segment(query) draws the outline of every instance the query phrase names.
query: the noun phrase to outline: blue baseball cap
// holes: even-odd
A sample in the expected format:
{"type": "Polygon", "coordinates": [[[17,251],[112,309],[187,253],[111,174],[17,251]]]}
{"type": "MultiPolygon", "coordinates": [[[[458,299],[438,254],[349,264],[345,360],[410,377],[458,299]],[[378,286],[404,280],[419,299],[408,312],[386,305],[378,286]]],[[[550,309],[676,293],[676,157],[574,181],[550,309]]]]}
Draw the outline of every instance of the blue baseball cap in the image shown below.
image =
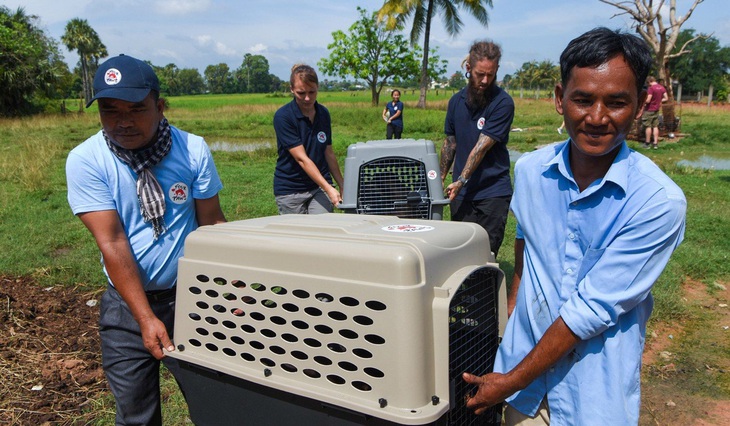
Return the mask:
{"type": "Polygon", "coordinates": [[[95,96],[86,104],[87,109],[96,99],[105,98],[111,98],[131,102],[139,102],[145,99],[151,90],[160,91],[159,81],[154,71],[150,65],[133,57],[122,54],[109,59],[99,66],[94,78],[93,87],[95,96]]]}

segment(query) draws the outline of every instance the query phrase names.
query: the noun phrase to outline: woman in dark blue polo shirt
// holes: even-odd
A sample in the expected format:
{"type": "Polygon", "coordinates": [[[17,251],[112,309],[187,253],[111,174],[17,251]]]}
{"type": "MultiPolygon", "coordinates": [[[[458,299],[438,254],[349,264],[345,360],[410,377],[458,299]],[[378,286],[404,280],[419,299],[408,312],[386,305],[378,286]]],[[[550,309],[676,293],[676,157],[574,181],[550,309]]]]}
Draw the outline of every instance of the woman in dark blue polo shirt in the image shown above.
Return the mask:
{"type": "Polygon", "coordinates": [[[331,121],[328,109],[316,102],[318,90],[318,76],[312,67],[300,64],[293,67],[290,79],[291,89],[294,99],[276,112],[274,118],[274,124],[277,140],[278,157],[274,177],[274,193],[278,209],[280,214],[315,214],[333,212],[333,206],[342,202],[341,193],[333,186],[333,177],[340,190],[343,186],[343,178],[332,147],[331,121]]]}

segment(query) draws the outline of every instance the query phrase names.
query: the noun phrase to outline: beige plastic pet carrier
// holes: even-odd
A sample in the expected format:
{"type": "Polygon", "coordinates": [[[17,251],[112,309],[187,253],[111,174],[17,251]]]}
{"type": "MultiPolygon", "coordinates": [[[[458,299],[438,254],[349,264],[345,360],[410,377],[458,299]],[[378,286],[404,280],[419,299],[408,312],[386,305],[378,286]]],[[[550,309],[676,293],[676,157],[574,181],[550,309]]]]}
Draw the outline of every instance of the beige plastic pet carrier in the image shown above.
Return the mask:
{"type": "Polygon", "coordinates": [[[177,350],[169,354],[181,361],[192,420],[198,425],[242,424],[261,425],[465,425],[492,424],[499,421],[498,409],[479,417],[464,408],[464,398],[474,390],[460,378],[463,371],[481,374],[490,373],[507,311],[503,274],[492,257],[486,232],[480,226],[470,223],[397,218],[392,216],[328,214],[274,216],[203,227],[188,235],[179,270],[174,338],[177,350]]]}

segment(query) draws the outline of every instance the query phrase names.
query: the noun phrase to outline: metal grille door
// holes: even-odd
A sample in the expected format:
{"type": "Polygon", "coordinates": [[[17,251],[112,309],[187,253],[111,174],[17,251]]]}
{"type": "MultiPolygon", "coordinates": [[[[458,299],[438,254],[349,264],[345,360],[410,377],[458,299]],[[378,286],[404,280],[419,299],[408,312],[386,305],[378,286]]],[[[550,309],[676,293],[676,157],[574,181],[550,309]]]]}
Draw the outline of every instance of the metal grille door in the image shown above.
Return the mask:
{"type": "Polygon", "coordinates": [[[467,372],[477,375],[484,375],[492,371],[499,340],[498,333],[498,286],[500,277],[497,269],[481,268],[469,275],[464,281],[450,303],[449,332],[449,377],[454,390],[453,400],[456,404],[449,413],[449,425],[455,426],[488,425],[499,425],[501,420],[501,405],[490,408],[484,415],[477,416],[465,407],[465,399],[475,391],[474,387],[463,381],[462,373],[467,372]]]}
{"type": "Polygon", "coordinates": [[[420,161],[408,158],[396,157],[386,157],[361,165],[359,173],[359,183],[357,201],[357,214],[393,215],[403,218],[429,219],[431,203],[425,165],[420,161]]]}

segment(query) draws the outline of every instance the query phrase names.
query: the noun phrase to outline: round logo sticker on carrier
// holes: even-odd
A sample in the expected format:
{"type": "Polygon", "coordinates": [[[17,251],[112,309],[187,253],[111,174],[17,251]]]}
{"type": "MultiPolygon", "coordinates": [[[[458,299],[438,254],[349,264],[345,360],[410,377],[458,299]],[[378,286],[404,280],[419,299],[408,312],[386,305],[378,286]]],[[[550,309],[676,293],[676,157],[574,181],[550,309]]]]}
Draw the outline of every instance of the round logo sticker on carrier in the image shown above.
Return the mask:
{"type": "Polygon", "coordinates": [[[174,184],[170,188],[169,193],[169,197],[172,202],[176,204],[182,204],[187,201],[189,192],[188,187],[185,183],[179,182],[174,184]]]}
{"type": "Polygon", "coordinates": [[[479,121],[478,119],[477,128],[480,130],[482,130],[484,126],[486,119],[484,117],[480,117],[479,121]]]}
{"type": "Polygon", "coordinates": [[[317,140],[321,143],[325,143],[327,139],[325,132],[321,131],[317,134],[317,140]]]}
{"type": "Polygon", "coordinates": [[[121,72],[118,70],[114,68],[109,68],[111,69],[107,70],[104,76],[104,80],[107,85],[115,85],[121,82],[122,76],[121,72]]]}
{"type": "Polygon", "coordinates": [[[380,228],[384,231],[389,232],[402,233],[423,232],[427,232],[436,229],[432,226],[423,225],[407,224],[401,224],[399,225],[391,225],[380,228]]]}
{"type": "Polygon", "coordinates": [[[438,177],[438,173],[434,170],[429,170],[427,173],[427,175],[428,179],[433,180],[437,178],[438,177]]]}

